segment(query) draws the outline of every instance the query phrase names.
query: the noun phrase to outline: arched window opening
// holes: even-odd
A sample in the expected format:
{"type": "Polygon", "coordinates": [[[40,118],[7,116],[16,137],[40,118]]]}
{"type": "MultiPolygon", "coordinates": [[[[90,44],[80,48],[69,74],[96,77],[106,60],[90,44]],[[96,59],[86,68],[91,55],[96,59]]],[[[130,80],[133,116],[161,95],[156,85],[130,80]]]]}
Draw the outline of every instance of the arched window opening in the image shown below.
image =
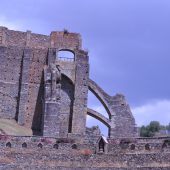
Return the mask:
{"type": "Polygon", "coordinates": [[[38,148],[42,148],[44,146],[40,143],[36,146],[38,146],[38,148]]]}
{"type": "Polygon", "coordinates": [[[109,118],[109,116],[106,110],[103,105],[91,91],[89,89],[88,94],[88,108],[91,108],[96,111],[100,113],[107,118],[109,118]]]}
{"type": "Polygon", "coordinates": [[[99,151],[100,153],[105,152],[104,148],[105,144],[102,138],[99,142],[99,151]]]}
{"type": "Polygon", "coordinates": [[[66,50],[62,50],[57,53],[57,58],[58,60],[67,61],[73,62],[75,60],[75,56],[73,52],[66,50]]]}
{"type": "Polygon", "coordinates": [[[25,142],[22,144],[22,148],[27,148],[27,144],[25,142]]]}
{"type": "Polygon", "coordinates": [[[53,147],[54,149],[58,149],[58,144],[54,144],[53,147]]]}
{"type": "Polygon", "coordinates": [[[73,144],[72,147],[72,149],[77,149],[77,145],[75,144],[73,144]]]}
{"type": "Polygon", "coordinates": [[[135,144],[132,144],[130,147],[131,150],[135,150],[135,144]]]}
{"type": "Polygon", "coordinates": [[[170,146],[170,140],[164,140],[162,147],[162,149],[169,148],[170,146]]]}
{"type": "Polygon", "coordinates": [[[120,148],[124,150],[129,148],[130,141],[127,139],[122,139],[120,142],[120,148]]]}
{"type": "Polygon", "coordinates": [[[90,135],[90,134],[95,135],[99,135],[103,134],[102,135],[107,137],[109,134],[109,128],[101,122],[95,118],[94,118],[91,116],[87,115],[86,125],[87,129],[86,127],[86,133],[90,135]]]}
{"type": "Polygon", "coordinates": [[[167,144],[164,142],[162,146],[162,150],[163,149],[167,148],[167,144]]]}
{"type": "Polygon", "coordinates": [[[7,144],[6,142],[6,147],[11,148],[11,146],[12,146],[10,142],[8,142],[7,144]]]}
{"type": "Polygon", "coordinates": [[[150,145],[148,144],[145,145],[145,150],[149,150],[148,151],[150,150],[150,145]]]}

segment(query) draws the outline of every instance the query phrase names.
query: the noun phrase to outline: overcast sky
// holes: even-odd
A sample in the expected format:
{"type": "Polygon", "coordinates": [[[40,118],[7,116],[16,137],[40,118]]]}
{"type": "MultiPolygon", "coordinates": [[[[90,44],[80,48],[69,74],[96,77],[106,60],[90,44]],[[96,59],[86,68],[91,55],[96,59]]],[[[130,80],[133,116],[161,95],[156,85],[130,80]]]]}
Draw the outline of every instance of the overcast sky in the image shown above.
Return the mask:
{"type": "MultiPolygon", "coordinates": [[[[48,34],[52,31],[56,30],[60,31],[65,28],[72,32],[77,32],[82,35],[83,43],[83,47],[89,51],[90,63],[90,77],[94,80],[107,92],[113,96],[117,93],[121,93],[125,95],[130,105],[136,120],[137,125],[147,124],[152,120],[158,120],[163,124],[168,124],[170,121],[170,75],[169,77],[170,68],[170,0],[9,0],[1,0],[0,20],[0,24],[9,27],[10,29],[23,30],[23,31],[30,30],[35,33],[48,34]]],[[[89,105],[101,111],[103,109],[90,93],[89,105]]]]}

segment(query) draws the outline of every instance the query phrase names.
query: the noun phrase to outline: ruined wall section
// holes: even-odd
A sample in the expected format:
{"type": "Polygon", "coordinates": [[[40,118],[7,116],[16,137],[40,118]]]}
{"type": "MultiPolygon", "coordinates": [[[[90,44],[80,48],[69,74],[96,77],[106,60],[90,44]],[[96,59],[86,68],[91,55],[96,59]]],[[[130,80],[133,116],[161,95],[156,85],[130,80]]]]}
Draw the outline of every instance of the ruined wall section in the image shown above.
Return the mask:
{"type": "MultiPolygon", "coordinates": [[[[28,35],[28,40],[30,41],[29,43],[29,47],[39,49],[46,49],[50,47],[50,36],[39,34],[31,33],[30,37],[30,39],[28,35]]],[[[27,32],[28,34],[29,36],[29,32],[27,32]]]]}
{"type": "Polygon", "coordinates": [[[6,37],[6,46],[11,46],[24,47],[26,44],[26,36],[27,36],[26,32],[15,31],[6,29],[5,31],[6,37]]]}
{"type": "MultiPolygon", "coordinates": [[[[49,48],[50,46],[50,36],[44,35],[39,34],[31,33],[31,31],[23,32],[19,31],[9,30],[9,29],[4,27],[0,27],[0,32],[4,32],[3,33],[3,45],[10,46],[24,47],[28,47],[36,49],[42,49],[49,48]],[[1,31],[2,30],[4,31],[1,31]]],[[[0,37],[1,37],[1,33],[0,33],[0,37]]]]}
{"type": "Polygon", "coordinates": [[[118,94],[116,95],[111,97],[110,101],[108,101],[110,108],[113,113],[115,113],[112,118],[113,118],[115,124],[115,128],[111,130],[111,136],[116,137],[121,137],[125,136],[130,137],[134,137],[138,135],[137,132],[136,123],[135,125],[135,120],[130,109],[130,107],[126,100],[124,96],[120,94],[118,94]]]}
{"type": "Polygon", "coordinates": [[[0,116],[1,118],[5,118],[14,119],[16,115],[18,104],[18,94],[19,86],[20,72],[21,62],[23,54],[23,49],[19,48],[6,47],[0,46],[0,61],[1,65],[0,70],[0,116]]]}

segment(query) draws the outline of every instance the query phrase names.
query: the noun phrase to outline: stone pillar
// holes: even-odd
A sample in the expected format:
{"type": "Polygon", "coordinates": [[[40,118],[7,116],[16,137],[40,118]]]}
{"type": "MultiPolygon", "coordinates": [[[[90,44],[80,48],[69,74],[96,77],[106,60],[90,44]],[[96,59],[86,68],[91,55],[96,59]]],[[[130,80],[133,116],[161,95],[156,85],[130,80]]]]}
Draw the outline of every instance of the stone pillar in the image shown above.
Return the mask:
{"type": "Polygon", "coordinates": [[[18,124],[23,125],[25,124],[25,119],[26,105],[28,98],[28,93],[29,83],[28,85],[29,79],[29,70],[31,62],[31,60],[33,53],[31,49],[27,48],[28,49],[24,49],[24,52],[23,57],[21,63],[21,71],[20,75],[19,90],[20,91],[19,94],[19,103],[18,120],[18,124]]]}
{"type": "Polygon", "coordinates": [[[135,120],[130,109],[129,105],[128,105],[126,100],[124,96],[120,94],[118,94],[116,95],[111,97],[110,102],[110,107],[112,115],[111,119],[112,123],[113,126],[111,127],[110,134],[110,138],[119,137],[133,137],[137,136],[135,121],[135,120]]]}
{"type": "Polygon", "coordinates": [[[44,68],[44,77],[45,95],[44,112],[43,131],[43,136],[54,137],[59,137],[60,127],[60,103],[61,105],[60,96],[60,92],[61,86],[60,82],[61,78],[61,74],[59,66],[56,66],[55,62],[56,61],[52,59],[55,59],[55,53],[54,49],[50,49],[48,55],[48,61],[52,62],[47,64],[49,65],[48,66],[44,68]]]}
{"type": "Polygon", "coordinates": [[[85,133],[86,125],[87,106],[88,87],[89,71],[88,57],[87,52],[81,50],[77,50],[75,56],[76,67],[75,78],[75,84],[74,101],[73,110],[72,129],[72,133],[75,134],[83,135],[85,133]]]}
{"type": "Polygon", "coordinates": [[[111,126],[109,130],[109,137],[112,138],[115,136],[115,113],[113,112],[111,112],[111,118],[110,116],[111,126]]]}

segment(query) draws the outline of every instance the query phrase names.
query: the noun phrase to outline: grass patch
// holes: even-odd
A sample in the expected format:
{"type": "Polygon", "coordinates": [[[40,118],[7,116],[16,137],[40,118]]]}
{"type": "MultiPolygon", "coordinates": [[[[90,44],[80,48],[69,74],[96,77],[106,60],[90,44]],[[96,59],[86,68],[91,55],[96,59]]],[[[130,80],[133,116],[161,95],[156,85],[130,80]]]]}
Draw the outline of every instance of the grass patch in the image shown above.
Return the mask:
{"type": "Polygon", "coordinates": [[[28,136],[32,135],[32,130],[28,128],[18,125],[16,121],[11,119],[0,119],[0,134],[12,135],[19,136],[28,136]]]}

